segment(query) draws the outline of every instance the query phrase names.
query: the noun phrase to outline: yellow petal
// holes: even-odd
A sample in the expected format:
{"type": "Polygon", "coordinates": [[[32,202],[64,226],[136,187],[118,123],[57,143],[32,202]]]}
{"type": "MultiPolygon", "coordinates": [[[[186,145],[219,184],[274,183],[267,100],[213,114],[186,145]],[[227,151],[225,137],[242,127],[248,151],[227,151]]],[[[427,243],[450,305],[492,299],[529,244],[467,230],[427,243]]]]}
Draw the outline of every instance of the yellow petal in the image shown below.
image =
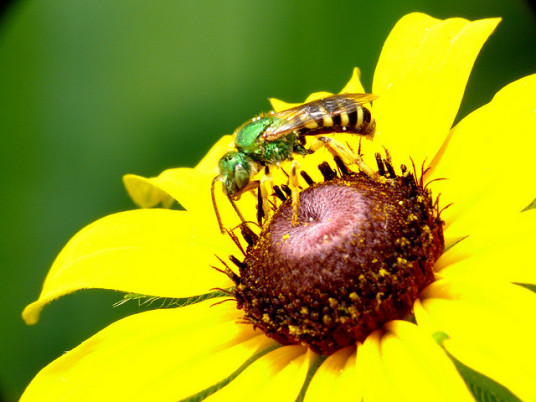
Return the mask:
{"type": "Polygon", "coordinates": [[[186,297],[207,293],[214,287],[227,288],[233,283],[223,274],[211,268],[211,265],[221,267],[221,263],[215,257],[215,253],[224,258],[238,250],[228,236],[220,236],[219,232],[207,231],[206,227],[198,225],[198,219],[192,214],[182,211],[173,211],[161,209],[138,210],[114,214],[96,221],[83,229],[70,240],[56,259],[46,279],[39,299],[24,309],[23,317],[29,325],[37,322],[40,312],[45,304],[63,295],[85,288],[102,288],[162,297],[186,297]]]}
{"type": "MultiPolygon", "coordinates": [[[[169,196],[176,200],[187,210],[204,217],[206,221],[215,231],[219,230],[211,195],[211,186],[216,175],[189,168],[177,168],[164,171],[158,177],[146,178],[134,175],[125,175],[124,182],[126,187],[133,200],[142,207],[153,206],[143,204],[148,188],[152,188],[152,191],[169,196]]],[[[224,193],[220,182],[216,182],[214,191],[218,210],[226,227],[235,227],[241,221],[224,193]]],[[[255,221],[257,198],[253,191],[244,194],[238,204],[240,210],[247,220],[255,221]]]]}
{"type": "Polygon", "coordinates": [[[204,156],[202,160],[196,165],[195,170],[200,172],[209,173],[214,175],[218,175],[218,164],[221,157],[227,152],[233,149],[234,145],[234,136],[230,135],[225,135],[218,140],[211,148],[208,153],[204,156]]]}
{"type": "Polygon", "coordinates": [[[276,98],[268,98],[272,106],[273,111],[279,112],[290,109],[297,106],[317,100],[323,98],[328,97],[334,95],[329,92],[322,91],[313,93],[307,97],[305,101],[301,103],[290,103],[280,100],[276,98]]]}
{"type": "Polygon", "coordinates": [[[360,68],[354,67],[351,78],[349,81],[345,86],[340,92],[341,94],[350,93],[366,93],[362,84],[360,80],[361,74],[361,73],[359,69],[360,68]]]}
{"type": "Polygon", "coordinates": [[[497,226],[501,226],[528,205],[536,196],[536,176],[531,173],[533,169],[533,151],[536,147],[536,138],[533,134],[536,130],[536,74],[519,80],[507,86],[497,93],[491,102],[466,117],[453,129],[449,141],[443,150],[435,168],[430,175],[430,179],[442,177],[447,179],[431,183],[431,188],[436,194],[441,193],[440,201],[445,205],[453,203],[441,216],[446,222],[445,237],[452,239],[470,234],[473,228],[483,225],[492,220],[497,226]]]}
{"type": "Polygon", "coordinates": [[[312,402],[316,401],[321,402],[330,400],[337,401],[360,401],[362,383],[357,375],[356,366],[356,347],[347,347],[336,352],[328,357],[317,370],[309,385],[305,398],[305,402],[312,402]]]}
{"type": "Polygon", "coordinates": [[[225,135],[214,144],[209,151],[194,169],[185,168],[179,169],[170,169],[165,171],[157,177],[148,179],[134,174],[128,174],[124,176],[123,181],[128,193],[136,204],[143,208],[153,207],[161,203],[166,208],[172,205],[174,199],[180,202],[181,196],[185,191],[198,192],[202,190],[197,188],[197,181],[193,179],[189,187],[185,188],[173,183],[173,179],[182,175],[189,177],[198,174],[201,176],[209,175],[213,178],[218,174],[218,164],[219,160],[225,153],[231,149],[234,143],[233,135],[225,135]]]}
{"type": "Polygon", "coordinates": [[[131,174],[123,175],[123,182],[129,195],[136,205],[142,208],[148,208],[160,205],[165,208],[170,208],[176,200],[167,193],[167,192],[161,189],[162,186],[155,186],[154,180],[131,174]]]}
{"type": "Polygon", "coordinates": [[[280,112],[300,105],[303,103],[289,103],[276,98],[269,98],[269,100],[272,106],[272,110],[275,112],[280,112]]]}
{"type": "Polygon", "coordinates": [[[507,226],[498,231],[493,227],[480,228],[474,233],[447,251],[437,262],[434,267],[439,276],[451,280],[471,277],[481,281],[502,281],[532,284],[536,283],[536,271],[534,267],[534,255],[533,248],[536,241],[536,209],[519,214],[517,220],[512,220],[507,226]]]}
{"type": "MultiPolygon", "coordinates": [[[[490,219],[472,228],[471,234],[448,249],[438,260],[434,266],[434,270],[438,271],[457,263],[474,257],[479,258],[485,257],[490,253],[499,254],[501,248],[514,246],[524,242],[529,242],[536,243],[536,209],[532,209],[524,212],[516,214],[497,230],[498,226],[494,219],[490,219]]],[[[506,258],[515,257],[515,255],[504,252],[506,258]]],[[[524,252],[523,245],[519,247],[520,252],[524,252]]],[[[526,251],[531,251],[529,246],[526,251]]],[[[498,266],[501,264],[492,264],[498,266]]]]}
{"type": "Polygon", "coordinates": [[[380,97],[374,102],[374,115],[377,121],[376,141],[384,145],[388,148],[397,164],[404,163],[409,164],[409,155],[419,168],[425,159],[429,163],[439,149],[455,119],[474,60],[487,38],[494,30],[500,19],[488,19],[471,22],[460,18],[438,20],[421,13],[412,13],[402,18],[394,27],[384,45],[374,75],[372,93],[380,97]]]}
{"type": "Polygon", "coordinates": [[[500,283],[484,282],[466,282],[441,280],[433,283],[423,291],[421,303],[415,305],[415,315],[418,323],[429,329],[445,332],[450,338],[444,344],[447,350],[464,364],[505,386],[523,400],[536,400],[536,392],[533,381],[536,377],[534,338],[536,324],[533,318],[536,307],[536,294],[519,286],[500,283]]]}
{"type": "MultiPolygon", "coordinates": [[[[172,183],[168,183],[158,177],[147,178],[133,174],[127,174],[123,176],[123,183],[129,195],[136,205],[142,208],[149,208],[157,206],[160,204],[166,208],[170,207],[176,199],[169,192],[173,192],[175,187],[172,183]]],[[[186,168],[181,168],[180,171],[185,171],[187,172],[194,169],[186,168]]]]}
{"type": "Polygon", "coordinates": [[[224,388],[211,396],[208,400],[213,401],[229,401],[233,400],[242,401],[295,401],[305,380],[309,366],[317,356],[302,346],[293,345],[279,348],[259,358],[234,380],[224,388]]]}
{"type": "Polygon", "coordinates": [[[328,97],[333,96],[333,94],[329,92],[323,91],[319,91],[321,92],[316,92],[309,95],[306,99],[304,103],[307,103],[312,102],[316,100],[328,97]]]}
{"type": "Polygon", "coordinates": [[[460,279],[470,277],[485,281],[490,280],[494,281],[501,280],[514,283],[536,284],[536,271],[534,268],[534,240],[530,241],[524,241],[518,243],[514,243],[503,246],[501,245],[487,252],[449,265],[439,270],[438,276],[451,280],[455,278],[460,279]]]}
{"type": "Polygon", "coordinates": [[[208,388],[231,374],[253,355],[274,342],[254,331],[250,325],[236,324],[242,314],[229,304],[211,306],[211,300],[195,305],[177,309],[155,310],[134,315],[121,320],[109,326],[44,368],[34,379],[23,394],[22,401],[94,401],[107,400],[152,401],[177,401],[208,388]]]}
{"type": "Polygon", "coordinates": [[[430,335],[424,333],[415,325],[405,321],[392,321],[386,325],[387,334],[382,338],[381,345],[382,358],[387,371],[397,391],[397,397],[401,400],[413,401],[417,400],[442,401],[473,401],[471,394],[452,362],[430,335]]]}
{"type": "Polygon", "coordinates": [[[357,375],[361,380],[363,384],[363,400],[368,401],[395,401],[400,400],[394,387],[392,380],[387,372],[387,368],[384,363],[381,352],[381,346],[383,335],[383,330],[377,330],[368,336],[362,345],[358,345],[357,356],[357,375]]]}
{"type": "Polygon", "coordinates": [[[152,196],[147,198],[147,193],[151,194],[164,194],[171,197],[176,200],[187,210],[195,210],[200,199],[210,199],[210,184],[217,174],[212,174],[202,173],[190,168],[176,168],[166,170],[156,177],[146,178],[131,174],[125,175],[123,180],[129,194],[136,204],[142,207],[153,207],[145,200],[156,198],[152,196]]]}
{"type": "MultiPolygon", "coordinates": [[[[276,98],[270,98],[269,100],[272,106],[273,111],[278,112],[292,108],[300,105],[304,103],[312,102],[312,101],[326,97],[332,96],[333,94],[329,92],[322,91],[320,92],[316,92],[308,96],[306,100],[302,103],[289,103],[276,98]]],[[[349,81],[345,86],[340,92],[341,94],[346,93],[366,93],[360,81],[361,72],[356,66],[352,72],[352,76],[349,81]]]]}

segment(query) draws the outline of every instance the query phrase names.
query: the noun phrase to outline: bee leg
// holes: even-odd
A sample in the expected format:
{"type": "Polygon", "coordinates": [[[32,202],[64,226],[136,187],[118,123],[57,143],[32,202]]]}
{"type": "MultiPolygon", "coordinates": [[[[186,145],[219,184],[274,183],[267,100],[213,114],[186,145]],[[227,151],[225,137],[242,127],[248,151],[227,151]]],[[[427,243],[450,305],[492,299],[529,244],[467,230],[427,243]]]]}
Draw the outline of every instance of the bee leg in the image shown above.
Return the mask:
{"type": "MultiPolygon", "coordinates": [[[[211,195],[214,211],[216,216],[220,231],[223,234],[227,233],[224,227],[219,210],[217,206],[215,190],[215,185],[217,181],[222,181],[222,176],[220,175],[214,178],[211,185],[211,195]]],[[[227,197],[232,206],[242,223],[245,225],[246,221],[243,215],[239,209],[237,204],[231,195],[227,194],[224,186],[224,193],[227,197]]],[[[247,187],[243,188],[241,191],[234,195],[236,199],[239,199],[241,194],[245,192],[254,189],[256,185],[258,188],[258,182],[250,182],[247,187]]]]}
{"type": "Polygon", "coordinates": [[[297,173],[299,166],[298,162],[294,160],[291,166],[291,173],[289,179],[289,186],[292,192],[291,194],[292,200],[292,215],[291,224],[293,227],[298,226],[298,221],[299,199],[299,193],[298,189],[299,185],[298,179],[298,175],[297,173]]]}
{"type": "Polygon", "coordinates": [[[228,198],[235,211],[240,219],[242,223],[246,223],[246,221],[244,217],[240,211],[236,203],[231,196],[228,195],[228,198]]]}
{"type": "Polygon", "coordinates": [[[259,186],[257,192],[257,210],[256,214],[257,222],[260,228],[262,226],[262,222],[265,217],[263,202],[263,197],[261,193],[261,185],[259,181],[259,186]]]}
{"type": "MultiPolygon", "coordinates": [[[[259,199],[259,208],[262,208],[262,212],[263,218],[268,219],[271,215],[272,211],[270,207],[269,199],[269,195],[274,193],[273,186],[273,178],[270,173],[268,167],[266,167],[265,172],[259,183],[259,191],[258,195],[259,199]]],[[[257,214],[261,213],[259,210],[257,214]]]]}
{"type": "Polygon", "coordinates": [[[221,176],[217,176],[213,179],[211,187],[211,194],[213,206],[214,210],[221,233],[224,234],[225,232],[219,211],[217,207],[215,192],[214,190],[216,181],[221,181],[221,176]]]}
{"type": "Polygon", "coordinates": [[[332,138],[322,136],[314,140],[310,147],[311,151],[315,151],[324,146],[325,146],[332,155],[336,155],[340,157],[351,164],[356,164],[360,170],[368,176],[373,179],[378,179],[378,173],[374,172],[363,160],[360,155],[356,155],[338,141],[332,138]]]}

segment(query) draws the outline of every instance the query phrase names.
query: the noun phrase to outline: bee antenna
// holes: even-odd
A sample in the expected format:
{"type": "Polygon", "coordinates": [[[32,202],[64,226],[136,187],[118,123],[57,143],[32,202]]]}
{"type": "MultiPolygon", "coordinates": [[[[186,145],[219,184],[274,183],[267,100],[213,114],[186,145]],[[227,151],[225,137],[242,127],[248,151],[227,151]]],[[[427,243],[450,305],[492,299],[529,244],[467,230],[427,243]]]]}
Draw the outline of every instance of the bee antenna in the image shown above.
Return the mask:
{"type": "Polygon", "coordinates": [[[225,234],[225,230],[223,226],[220,214],[218,209],[217,206],[215,194],[215,183],[221,179],[221,178],[220,174],[213,179],[211,187],[211,194],[213,206],[218,223],[221,234],[225,234]]]}

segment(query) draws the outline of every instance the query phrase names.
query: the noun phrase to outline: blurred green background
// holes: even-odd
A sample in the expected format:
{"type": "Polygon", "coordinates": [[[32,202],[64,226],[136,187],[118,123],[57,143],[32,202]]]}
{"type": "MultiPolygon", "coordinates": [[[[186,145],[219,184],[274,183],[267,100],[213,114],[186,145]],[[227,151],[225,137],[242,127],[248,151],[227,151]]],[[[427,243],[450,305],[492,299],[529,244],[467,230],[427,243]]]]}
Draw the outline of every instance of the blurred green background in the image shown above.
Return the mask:
{"type": "Polygon", "coordinates": [[[0,398],[13,402],[40,368],[111,322],[136,310],[135,303],[114,309],[112,305],[122,294],[95,290],[68,296],[46,308],[38,325],[27,327],[19,316],[24,306],[37,297],[48,268],[66,241],[81,227],[107,214],[133,208],[120,181],[125,172],[150,176],[170,167],[195,165],[215,140],[261,110],[269,110],[268,97],[272,96],[295,102],[303,100],[310,92],[321,90],[338,91],[347,82],[354,66],[361,67],[364,85],[370,89],[375,64],[383,42],[395,22],[406,13],[420,10],[440,18],[459,16],[474,19],[501,15],[504,19],[476,62],[459,117],[491,99],[496,90],[518,78],[536,72],[536,18],[527,1],[471,0],[338,1],[326,0],[273,2],[269,1],[177,0],[161,1],[46,0],[13,2],[0,18],[0,94],[2,239],[0,254],[0,398]]]}

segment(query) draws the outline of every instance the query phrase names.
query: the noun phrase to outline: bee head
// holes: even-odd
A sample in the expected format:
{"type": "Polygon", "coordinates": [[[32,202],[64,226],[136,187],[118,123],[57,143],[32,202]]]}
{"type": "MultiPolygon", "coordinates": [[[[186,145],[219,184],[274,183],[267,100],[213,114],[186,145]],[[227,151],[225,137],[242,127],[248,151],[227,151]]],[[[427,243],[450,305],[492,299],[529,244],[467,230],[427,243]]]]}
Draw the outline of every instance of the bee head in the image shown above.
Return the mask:
{"type": "Polygon", "coordinates": [[[220,175],[223,177],[225,190],[228,195],[232,196],[238,193],[248,185],[249,183],[252,170],[251,167],[251,160],[243,152],[236,151],[226,153],[221,159],[219,163],[220,175]]]}

